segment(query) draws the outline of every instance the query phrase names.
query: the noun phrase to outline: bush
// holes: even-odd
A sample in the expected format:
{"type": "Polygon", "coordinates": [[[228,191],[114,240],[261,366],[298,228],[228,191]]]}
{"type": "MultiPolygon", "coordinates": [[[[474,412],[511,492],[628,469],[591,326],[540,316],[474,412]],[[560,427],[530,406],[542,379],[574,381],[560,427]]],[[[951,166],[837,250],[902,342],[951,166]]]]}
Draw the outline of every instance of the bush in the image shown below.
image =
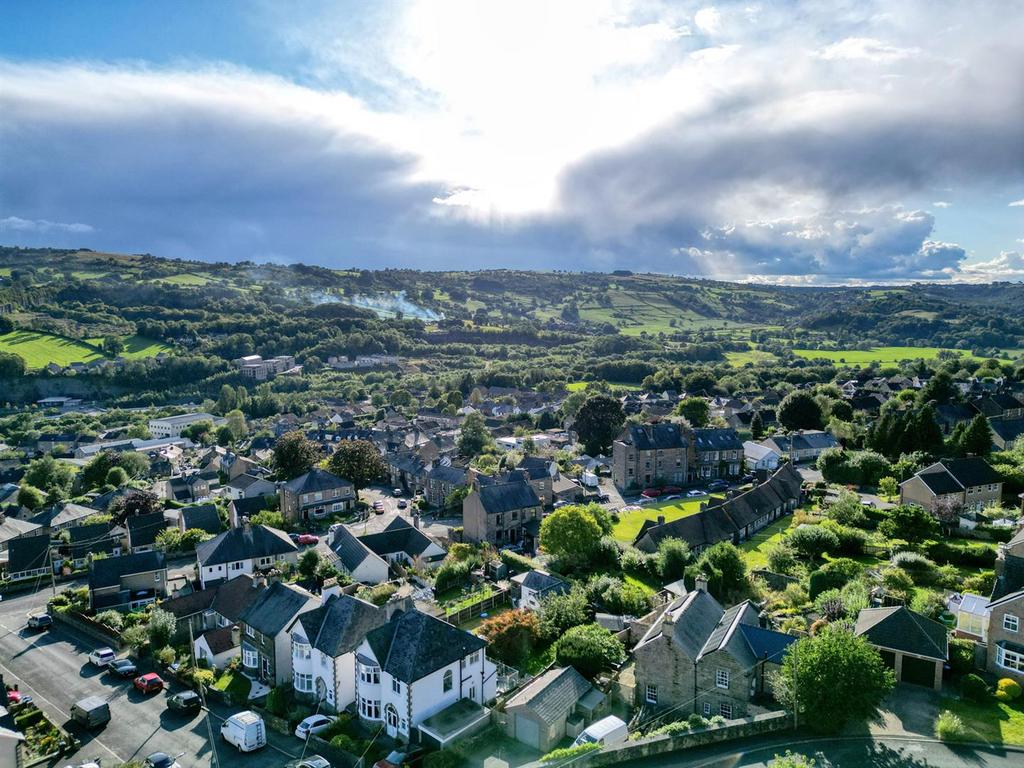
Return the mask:
{"type": "Polygon", "coordinates": [[[776,754],[772,760],[768,763],[768,768],[815,768],[816,764],[815,759],[802,754],[793,753],[788,749],[784,755],[780,755],[776,754]]]}
{"type": "Polygon", "coordinates": [[[936,564],[921,554],[911,551],[905,551],[895,554],[890,561],[892,565],[906,572],[917,585],[933,583],[937,576],[936,564]]]}
{"type": "Polygon", "coordinates": [[[659,574],[665,582],[675,581],[683,577],[685,568],[691,557],[690,549],[687,543],[680,539],[670,537],[663,540],[659,543],[657,556],[658,558],[659,574]]]}
{"type": "Polygon", "coordinates": [[[947,710],[940,713],[935,723],[935,736],[942,741],[960,741],[965,740],[967,732],[962,720],[955,714],[947,710]]]}
{"type": "Polygon", "coordinates": [[[154,648],[162,648],[168,645],[176,629],[176,617],[172,614],[157,607],[152,610],[149,616],[149,621],[147,630],[151,646],[154,648]]]}
{"type": "Polygon", "coordinates": [[[519,664],[530,654],[540,637],[540,623],[535,613],[517,608],[486,619],[479,627],[478,634],[489,642],[489,653],[504,663],[515,666],[519,664]]]}
{"type": "Polygon", "coordinates": [[[948,645],[949,651],[949,662],[952,673],[956,675],[963,675],[969,673],[974,667],[974,642],[969,640],[960,638],[951,638],[948,645]]]}
{"type": "Polygon", "coordinates": [[[468,584],[473,565],[472,561],[456,561],[446,560],[436,571],[434,587],[436,592],[440,593],[468,584]]]}
{"type": "Polygon", "coordinates": [[[140,650],[148,643],[148,635],[146,627],[140,624],[128,628],[123,631],[121,636],[124,643],[133,649],[140,650]]]}
{"type": "Polygon", "coordinates": [[[96,615],[94,620],[118,632],[124,627],[124,619],[122,614],[115,610],[106,610],[96,615]]]}
{"type": "Polygon", "coordinates": [[[1020,684],[1009,678],[1003,678],[998,681],[996,691],[996,696],[1002,701],[1013,701],[1020,697],[1022,692],[1022,688],[1020,684]]]}
{"type": "Polygon", "coordinates": [[[924,553],[938,564],[952,564],[966,567],[993,568],[997,554],[995,550],[982,544],[957,545],[944,541],[930,541],[925,544],[924,553]]]}
{"type": "Polygon", "coordinates": [[[549,640],[553,640],[561,636],[571,628],[582,625],[589,621],[591,617],[587,599],[583,589],[577,586],[572,589],[569,593],[548,595],[542,598],[538,612],[542,635],[549,640]]]}
{"type": "Polygon", "coordinates": [[[654,729],[646,734],[646,736],[667,735],[671,736],[689,732],[691,729],[688,721],[684,720],[671,722],[654,729]]]}
{"type": "Polygon", "coordinates": [[[808,526],[795,529],[787,538],[788,542],[802,557],[811,560],[816,560],[826,553],[836,553],[839,548],[839,540],[835,533],[821,526],[808,526]]]}
{"type": "Polygon", "coordinates": [[[937,592],[926,590],[917,590],[910,604],[910,608],[914,611],[934,620],[938,620],[946,610],[945,602],[941,594],[937,592]]]}
{"type": "Polygon", "coordinates": [[[158,652],[156,656],[159,662],[165,666],[168,666],[173,663],[176,657],[176,652],[171,646],[165,646],[158,652]]]}
{"type": "Polygon", "coordinates": [[[272,714],[279,717],[284,717],[287,712],[289,704],[289,699],[288,690],[284,687],[274,687],[269,692],[266,699],[266,709],[272,714]]]}
{"type": "Polygon", "coordinates": [[[842,618],[846,613],[840,590],[836,589],[831,589],[821,593],[815,598],[814,605],[816,611],[824,618],[829,621],[833,621],[842,618]]]}
{"type": "Polygon", "coordinates": [[[796,549],[784,542],[780,542],[769,549],[767,553],[767,557],[769,569],[773,572],[782,574],[791,575],[798,565],[796,549]]]}
{"type": "Polygon", "coordinates": [[[200,685],[205,689],[209,688],[214,682],[215,678],[215,674],[213,670],[203,669],[195,669],[192,674],[192,682],[198,686],[200,685]]]}
{"type": "Polygon", "coordinates": [[[624,572],[640,576],[651,575],[659,575],[660,558],[658,554],[654,553],[645,553],[632,547],[628,547],[622,554],[620,558],[620,566],[624,572]]]}
{"type": "Polygon", "coordinates": [[[986,574],[978,574],[970,576],[963,580],[962,585],[962,591],[980,595],[987,595],[991,594],[994,586],[995,578],[994,573],[990,572],[986,574]]]}
{"type": "Polygon", "coordinates": [[[423,760],[423,768],[461,768],[467,762],[461,754],[450,749],[446,749],[440,751],[432,752],[426,755],[423,760]]]}
{"type": "Polygon", "coordinates": [[[863,554],[867,539],[867,534],[857,528],[841,525],[829,520],[823,523],[822,527],[826,528],[834,533],[838,540],[838,548],[831,554],[838,554],[854,556],[863,554]]]}
{"type": "Polygon", "coordinates": [[[540,758],[540,762],[553,762],[572,759],[591,752],[601,749],[601,745],[594,743],[587,743],[553,750],[540,758]]]}
{"type": "Polygon", "coordinates": [[[709,725],[714,727],[718,727],[726,724],[726,720],[724,716],[720,715],[713,715],[709,721],[709,725]]]}
{"type": "Polygon", "coordinates": [[[595,623],[571,628],[555,642],[555,657],[560,665],[571,665],[584,676],[592,678],[601,671],[625,660],[625,653],[622,643],[607,630],[595,623]]]}
{"type": "Polygon", "coordinates": [[[702,728],[706,728],[709,722],[706,718],[696,713],[692,713],[687,719],[689,726],[693,729],[702,728]]]}
{"type": "Polygon", "coordinates": [[[520,554],[507,550],[503,550],[498,553],[501,560],[507,567],[510,571],[518,573],[528,572],[537,566],[533,560],[520,554]]]}
{"type": "Polygon", "coordinates": [[[330,738],[329,743],[336,748],[351,754],[360,755],[362,751],[361,745],[352,737],[344,733],[340,733],[330,738]]]}
{"type": "Polygon", "coordinates": [[[364,600],[378,606],[383,606],[397,592],[398,588],[396,584],[389,582],[386,582],[372,586],[361,587],[355,595],[360,599],[364,600]]]}
{"type": "Polygon", "coordinates": [[[989,688],[982,678],[975,674],[971,673],[964,676],[961,681],[960,686],[962,696],[966,699],[973,702],[980,703],[988,699],[989,693],[989,688]]]}
{"type": "Polygon", "coordinates": [[[643,616],[651,609],[651,599],[648,593],[641,588],[631,584],[625,584],[620,578],[604,575],[594,577],[586,584],[586,591],[590,601],[609,613],[619,615],[643,616]]]}
{"type": "Polygon", "coordinates": [[[854,560],[847,558],[838,558],[827,563],[811,574],[809,584],[809,592],[812,600],[823,591],[833,588],[840,588],[860,575],[863,567],[854,560]]]}

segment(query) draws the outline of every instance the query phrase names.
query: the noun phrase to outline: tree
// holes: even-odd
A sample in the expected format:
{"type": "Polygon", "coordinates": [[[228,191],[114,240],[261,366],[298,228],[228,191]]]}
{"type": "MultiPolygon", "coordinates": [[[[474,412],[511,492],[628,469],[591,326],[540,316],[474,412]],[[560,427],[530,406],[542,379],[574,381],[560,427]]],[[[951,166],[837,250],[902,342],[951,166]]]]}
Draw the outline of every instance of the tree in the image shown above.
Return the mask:
{"type": "Polygon", "coordinates": [[[918,402],[922,404],[933,402],[937,404],[946,404],[957,398],[958,391],[951,376],[946,371],[938,371],[928,380],[918,393],[917,398],[918,402]]]}
{"type": "Polygon", "coordinates": [[[281,530],[285,528],[285,522],[283,514],[280,511],[267,509],[258,512],[250,518],[251,525],[260,525],[281,530]]]}
{"type": "Polygon", "coordinates": [[[274,449],[273,463],[277,477],[283,480],[289,480],[308,472],[320,458],[320,452],[317,444],[307,439],[301,431],[294,430],[287,433],[277,440],[274,449]]]}
{"type": "Polygon", "coordinates": [[[300,575],[306,579],[314,579],[320,562],[320,555],[318,551],[314,549],[307,549],[300,557],[298,563],[298,571],[300,575]]]}
{"type": "Polygon", "coordinates": [[[39,489],[27,484],[22,484],[17,495],[17,501],[19,505],[31,511],[34,511],[42,506],[46,500],[45,494],[39,489]]]}
{"type": "Polygon", "coordinates": [[[916,505],[900,505],[884,512],[885,518],[878,526],[878,531],[888,538],[902,539],[912,544],[917,544],[934,535],[937,530],[937,524],[930,512],[916,505]]]}
{"type": "Polygon", "coordinates": [[[589,608],[586,596],[582,588],[575,587],[567,593],[547,595],[541,598],[538,614],[542,636],[548,639],[552,640],[561,636],[571,628],[587,623],[590,619],[589,608]]]}
{"type": "Polygon", "coordinates": [[[625,414],[619,401],[607,395],[598,394],[590,397],[585,401],[576,415],[573,427],[588,454],[597,455],[605,452],[620,432],[625,422],[625,414]]]}
{"type": "Polygon", "coordinates": [[[543,519],[540,531],[540,545],[543,550],[553,556],[571,563],[584,562],[590,558],[598,548],[603,532],[600,526],[593,516],[585,507],[578,505],[568,505],[558,509],[543,519]]]}
{"type": "Polygon", "coordinates": [[[235,436],[229,425],[224,424],[217,428],[215,438],[216,444],[223,447],[228,447],[234,442],[235,436]]]}
{"type": "Polygon", "coordinates": [[[781,402],[777,414],[778,420],[782,425],[791,430],[810,429],[821,429],[823,425],[823,418],[821,409],[817,401],[809,392],[802,390],[797,390],[788,394],[781,402]]]}
{"type": "Polygon", "coordinates": [[[797,553],[795,549],[783,540],[769,549],[767,552],[768,565],[772,572],[783,574],[791,574],[796,567],[797,563],[797,553]]]}
{"type": "Polygon", "coordinates": [[[885,666],[880,654],[863,639],[838,625],[830,625],[814,636],[802,638],[788,648],[774,685],[777,698],[788,707],[797,710],[800,722],[815,730],[826,732],[839,731],[848,721],[865,719],[873,715],[877,707],[895,685],[894,673],[885,666]]]}
{"type": "Polygon", "coordinates": [[[623,645],[611,632],[595,623],[571,628],[557,640],[554,646],[556,661],[563,666],[572,666],[585,677],[592,678],[600,672],[625,659],[625,651],[623,645]]]}
{"type": "Polygon", "coordinates": [[[879,493],[887,498],[891,498],[895,496],[899,493],[899,484],[896,478],[889,476],[881,478],[878,485],[879,493]]]}
{"type": "Polygon", "coordinates": [[[678,538],[669,537],[662,540],[658,546],[658,566],[661,577],[664,581],[669,582],[682,578],[691,556],[690,548],[686,541],[678,538]]]}
{"type": "Polygon", "coordinates": [[[761,439],[765,433],[765,429],[762,417],[761,416],[760,411],[756,411],[751,420],[750,426],[752,439],[756,441],[761,439]]]}
{"type": "Polygon", "coordinates": [[[118,488],[126,484],[129,480],[127,472],[121,466],[115,466],[109,470],[105,479],[105,485],[109,485],[118,488]]]}
{"type": "Polygon", "coordinates": [[[485,620],[476,632],[488,642],[488,652],[504,663],[517,666],[530,654],[540,637],[540,622],[533,612],[517,609],[493,616],[485,620]]]}
{"type": "Polygon", "coordinates": [[[102,347],[104,354],[110,357],[115,357],[123,352],[125,348],[124,343],[121,338],[114,336],[108,336],[103,340],[102,347]]]}
{"type": "Polygon", "coordinates": [[[48,455],[29,463],[24,476],[24,481],[48,494],[52,493],[61,498],[65,498],[71,490],[75,475],[75,468],[69,464],[55,460],[52,456],[48,455]]]}
{"type": "Polygon", "coordinates": [[[0,379],[10,379],[19,378],[25,374],[26,366],[24,359],[18,354],[6,352],[0,352],[0,379]]]}
{"type": "Polygon", "coordinates": [[[108,508],[113,520],[118,524],[122,524],[130,517],[155,513],[163,510],[160,499],[154,494],[147,491],[132,490],[125,495],[115,499],[108,508]]]}
{"type": "Polygon", "coordinates": [[[478,412],[474,412],[467,415],[460,429],[457,447],[460,454],[467,457],[477,456],[493,443],[493,439],[486,425],[483,415],[478,412]]]}
{"type": "Polygon", "coordinates": [[[368,440],[349,440],[342,442],[330,459],[329,468],[333,473],[352,482],[357,491],[381,479],[387,471],[379,450],[368,440]]]}
{"type": "Polygon", "coordinates": [[[809,560],[818,560],[827,552],[835,553],[839,547],[839,540],[836,534],[832,531],[819,525],[799,527],[786,537],[789,544],[801,555],[809,560]]]}
{"type": "Polygon", "coordinates": [[[984,415],[978,414],[962,432],[957,449],[962,455],[986,456],[991,453],[992,445],[992,438],[991,429],[988,421],[984,415]]]}
{"type": "Polygon", "coordinates": [[[725,541],[717,543],[703,552],[697,562],[696,567],[697,574],[702,574],[707,578],[709,591],[717,597],[722,598],[728,595],[738,592],[743,589],[746,583],[746,570],[744,561],[737,547],[730,542],[725,541]]]}
{"type": "Polygon", "coordinates": [[[710,405],[704,398],[691,396],[683,399],[675,409],[675,413],[686,418],[690,425],[696,428],[704,427],[708,423],[710,412],[710,405]]]}
{"type": "Polygon", "coordinates": [[[151,648],[162,648],[168,645],[174,633],[176,626],[176,616],[157,607],[151,611],[148,626],[148,635],[150,642],[151,648]]]}
{"type": "Polygon", "coordinates": [[[239,439],[248,434],[248,426],[243,412],[237,408],[227,412],[225,417],[227,421],[227,426],[235,439],[239,439]]]}

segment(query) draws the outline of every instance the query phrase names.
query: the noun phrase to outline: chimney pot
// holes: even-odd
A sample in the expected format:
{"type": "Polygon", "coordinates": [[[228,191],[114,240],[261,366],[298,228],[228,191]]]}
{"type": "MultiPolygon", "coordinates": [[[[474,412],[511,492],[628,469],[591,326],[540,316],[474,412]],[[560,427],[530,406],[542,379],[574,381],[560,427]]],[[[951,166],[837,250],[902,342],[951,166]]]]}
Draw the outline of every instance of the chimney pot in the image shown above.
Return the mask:
{"type": "Polygon", "coordinates": [[[657,521],[658,525],[662,525],[666,523],[666,519],[664,515],[660,515],[657,517],[657,521]]]}
{"type": "Polygon", "coordinates": [[[231,626],[231,636],[232,646],[236,647],[240,646],[240,638],[241,636],[240,627],[237,623],[231,626]]]}
{"type": "Polygon", "coordinates": [[[707,575],[701,573],[696,576],[695,581],[695,589],[699,591],[707,592],[708,588],[708,584],[707,575]]]}

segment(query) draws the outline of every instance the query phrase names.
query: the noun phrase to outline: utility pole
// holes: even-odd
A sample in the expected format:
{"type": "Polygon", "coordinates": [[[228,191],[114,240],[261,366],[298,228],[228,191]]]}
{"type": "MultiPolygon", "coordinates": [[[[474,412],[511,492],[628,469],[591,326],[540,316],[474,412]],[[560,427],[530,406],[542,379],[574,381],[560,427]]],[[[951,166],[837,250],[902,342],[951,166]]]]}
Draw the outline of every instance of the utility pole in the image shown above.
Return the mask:
{"type": "MultiPolygon", "coordinates": [[[[207,706],[205,695],[205,687],[200,681],[197,685],[202,707],[205,711],[205,717],[212,757],[212,768],[217,768],[219,761],[216,743],[210,718],[210,712],[207,706]]],[[[191,620],[188,621],[190,644],[190,655],[192,659],[192,665],[194,673],[198,669],[195,658],[195,645],[193,628],[191,620]]]]}

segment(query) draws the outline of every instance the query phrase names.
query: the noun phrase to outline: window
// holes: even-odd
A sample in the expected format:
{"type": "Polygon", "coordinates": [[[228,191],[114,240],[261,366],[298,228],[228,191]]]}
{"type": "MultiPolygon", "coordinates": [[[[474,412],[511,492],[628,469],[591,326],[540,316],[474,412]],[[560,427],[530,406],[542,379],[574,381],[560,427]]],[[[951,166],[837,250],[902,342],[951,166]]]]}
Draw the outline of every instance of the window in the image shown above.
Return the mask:
{"type": "Polygon", "coordinates": [[[380,680],[380,671],[378,667],[373,667],[362,665],[360,665],[360,680],[365,683],[372,684],[379,684],[380,680]]]}
{"type": "Polygon", "coordinates": [[[313,676],[310,674],[305,674],[296,672],[294,675],[294,684],[295,690],[303,692],[311,692],[313,689],[313,676]]]}
{"type": "Polygon", "coordinates": [[[362,716],[369,719],[380,720],[380,701],[368,699],[361,697],[359,709],[362,716]]]}
{"type": "Polygon", "coordinates": [[[246,630],[246,635],[253,637],[255,636],[255,631],[251,625],[246,625],[245,632],[246,630]]]}
{"type": "Polygon", "coordinates": [[[729,687],[729,671],[720,669],[715,672],[715,683],[717,688],[728,689],[729,687]]]}
{"type": "Polygon", "coordinates": [[[392,678],[392,688],[393,692],[401,694],[401,683],[399,680],[392,678]]]}
{"type": "Polygon", "coordinates": [[[258,656],[257,652],[248,648],[243,648],[243,664],[246,668],[255,669],[258,665],[258,656]]]}
{"type": "Polygon", "coordinates": [[[453,676],[451,670],[447,670],[444,674],[443,679],[443,692],[448,692],[452,690],[453,686],[453,676]]]}
{"type": "Polygon", "coordinates": [[[332,510],[333,512],[337,512],[341,511],[343,507],[342,503],[338,502],[340,503],[334,503],[332,506],[332,510]]]}
{"type": "Polygon", "coordinates": [[[244,567],[242,562],[236,562],[231,564],[231,570],[235,571],[240,570],[244,567]]]}
{"type": "Polygon", "coordinates": [[[1016,615],[1010,614],[1005,614],[1003,617],[1003,629],[1009,632],[1015,633],[1019,631],[1020,620],[1016,615]]]}
{"type": "Polygon", "coordinates": [[[723,717],[727,719],[731,719],[733,714],[732,705],[727,703],[721,703],[719,707],[719,714],[723,717]]]}
{"type": "Polygon", "coordinates": [[[1024,653],[1011,651],[1001,646],[997,646],[997,653],[996,662],[999,667],[1021,673],[1024,673],[1024,653]]]}
{"type": "Polygon", "coordinates": [[[704,702],[702,710],[705,717],[709,717],[711,714],[711,706],[710,702],[704,702]]]}
{"type": "Polygon", "coordinates": [[[293,645],[293,656],[298,659],[309,659],[311,654],[311,646],[305,643],[295,642],[293,645]]]}
{"type": "Polygon", "coordinates": [[[651,704],[658,704],[657,685],[647,684],[645,691],[645,702],[651,704]]]}

